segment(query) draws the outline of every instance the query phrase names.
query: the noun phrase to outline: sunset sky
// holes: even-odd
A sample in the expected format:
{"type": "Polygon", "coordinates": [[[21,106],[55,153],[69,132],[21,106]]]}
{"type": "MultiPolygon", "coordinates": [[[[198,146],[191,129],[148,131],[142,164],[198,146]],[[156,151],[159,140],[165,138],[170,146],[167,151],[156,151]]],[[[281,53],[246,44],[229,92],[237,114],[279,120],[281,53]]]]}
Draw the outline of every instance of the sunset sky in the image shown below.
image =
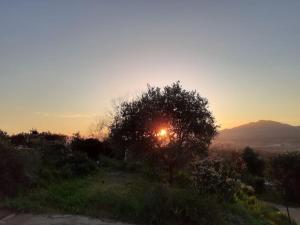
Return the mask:
{"type": "Polygon", "coordinates": [[[145,90],[147,83],[162,86],[180,80],[184,88],[198,91],[203,97],[207,97],[218,124],[223,128],[231,127],[244,123],[261,119],[269,119],[296,125],[300,124],[300,0],[279,1],[273,0],[229,1],[200,1],[168,1],[118,0],[106,1],[86,0],[21,1],[1,0],[0,8],[0,129],[13,133],[33,128],[68,134],[78,131],[85,133],[96,117],[106,115],[111,108],[112,100],[120,98],[129,98],[145,90]]]}

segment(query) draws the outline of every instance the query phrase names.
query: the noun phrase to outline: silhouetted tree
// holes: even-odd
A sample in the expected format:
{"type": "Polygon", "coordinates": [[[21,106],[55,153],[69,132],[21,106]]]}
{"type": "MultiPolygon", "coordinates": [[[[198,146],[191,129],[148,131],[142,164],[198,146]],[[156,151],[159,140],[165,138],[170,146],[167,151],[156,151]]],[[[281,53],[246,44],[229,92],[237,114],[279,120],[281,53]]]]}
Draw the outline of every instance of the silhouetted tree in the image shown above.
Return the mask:
{"type": "Polygon", "coordinates": [[[100,117],[96,119],[94,123],[92,123],[89,129],[89,136],[90,138],[94,138],[99,140],[102,142],[104,142],[106,140],[107,140],[109,133],[109,127],[108,129],[109,123],[109,119],[105,117],[100,117]]]}
{"type": "Polygon", "coordinates": [[[8,136],[7,132],[0,130],[0,141],[8,141],[9,137],[9,134],[8,136]]]}
{"type": "Polygon", "coordinates": [[[165,86],[162,90],[161,88],[148,86],[148,90],[136,99],[132,101],[125,101],[121,103],[117,109],[111,128],[111,139],[122,147],[124,152],[128,152],[128,156],[137,159],[148,159],[155,164],[159,164],[168,169],[170,182],[172,182],[174,174],[178,168],[184,167],[190,161],[206,153],[211,142],[217,131],[214,119],[211,113],[208,109],[208,103],[207,99],[203,98],[195,91],[188,91],[183,89],[179,81],[169,86],[165,86]]]}
{"type": "Polygon", "coordinates": [[[95,161],[99,159],[99,155],[102,154],[104,154],[104,147],[102,142],[101,142],[97,139],[90,138],[86,139],[81,138],[80,135],[75,135],[71,143],[71,147],[72,151],[76,151],[83,152],[87,154],[89,158],[95,160],[95,161]]]}
{"type": "Polygon", "coordinates": [[[300,192],[299,194],[300,186],[300,152],[289,152],[291,153],[282,154],[272,159],[271,163],[273,180],[274,180],[276,185],[280,191],[284,200],[285,200],[287,212],[290,219],[288,204],[289,201],[300,202],[300,192]]]}
{"type": "Polygon", "coordinates": [[[272,176],[276,182],[284,191],[288,200],[294,200],[292,201],[298,200],[299,204],[300,202],[300,192],[299,194],[300,186],[300,152],[288,152],[290,153],[281,154],[272,159],[271,163],[272,169],[272,176]]]}
{"type": "Polygon", "coordinates": [[[11,139],[11,143],[17,146],[20,145],[27,145],[27,135],[24,133],[18,133],[20,134],[12,135],[10,139],[11,139]]]}
{"type": "Polygon", "coordinates": [[[263,176],[264,171],[265,167],[265,163],[263,159],[261,159],[257,153],[255,153],[253,149],[249,147],[246,147],[243,152],[242,155],[242,157],[246,164],[247,168],[247,169],[251,175],[258,176],[263,176]]]}

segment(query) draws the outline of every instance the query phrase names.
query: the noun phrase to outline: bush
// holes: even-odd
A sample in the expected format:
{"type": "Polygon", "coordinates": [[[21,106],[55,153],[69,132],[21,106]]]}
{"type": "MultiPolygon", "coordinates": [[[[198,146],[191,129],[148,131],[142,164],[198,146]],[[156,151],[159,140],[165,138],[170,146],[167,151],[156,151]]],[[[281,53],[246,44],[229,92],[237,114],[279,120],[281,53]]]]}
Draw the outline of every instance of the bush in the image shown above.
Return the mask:
{"type": "Polygon", "coordinates": [[[20,153],[11,146],[7,144],[0,142],[0,193],[0,197],[11,196],[15,194],[16,194],[19,189],[29,185],[30,184],[30,180],[29,179],[26,175],[25,167],[25,163],[23,159],[21,157],[20,153]]]}
{"type": "Polygon", "coordinates": [[[223,198],[224,200],[228,201],[232,200],[236,192],[238,191],[240,182],[238,180],[233,174],[231,169],[224,161],[212,158],[207,158],[194,164],[193,173],[193,179],[194,185],[197,191],[201,194],[205,194],[209,193],[212,194],[216,194],[223,198]]]}
{"type": "Polygon", "coordinates": [[[252,185],[257,193],[261,193],[265,191],[265,179],[262,177],[254,177],[252,183],[252,185]]]}
{"type": "Polygon", "coordinates": [[[291,152],[283,154],[282,154],[272,159],[271,165],[272,169],[272,177],[276,185],[279,189],[282,194],[283,194],[283,198],[287,201],[290,201],[300,203],[300,192],[299,194],[300,186],[300,152],[291,152]]]}
{"type": "MultiPolygon", "coordinates": [[[[236,199],[236,203],[234,206],[238,211],[242,212],[243,211],[247,211],[248,216],[246,218],[248,219],[242,223],[233,223],[235,224],[264,225],[274,224],[283,225],[290,225],[289,220],[286,216],[273,207],[268,205],[265,203],[258,200],[254,195],[250,195],[244,192],[245,191],[240,191],[236,199]]],[[[296,225],[296,223],[292,222],[293,225],[296,225]]],[[[236,212],[235,210],[235,214],[238,214],[237,210],[236,212]]]]}
{"type": "Polygon", "coordinates": [[[174,224],[183,225],[190,224],[188,225],[199,224],[203,225],[214,224],[221,224],[221,214],[222,210],[216,200],[212,196],[208,197],[202,197],[198,195],[195,191],[186,189],[171,189],[167,187],[161,185],[157,185],[150,189],[148,193],[145,193],[143,201],[144,204],[140,215],[141,221],[147,221],[148,224],[174,224]]]}
{"type": "Polygon", "coordinates": [[[244,183],[253,187],[256,193],[260,194],[264,192],[265,190],[265,178],[263,177],[258,176],[254,176],[248,173],[246,173],[245,175],[244,173],[242,180],[244,183]]]}
{"type": "Polygon", "coordinates": [[[247,169],[250,174],[254,176],[257,176],[262,177],[265,169],[265,162],[252,148],[248,147],[246,147],[243,152],[242,156],[247,166],[247,169]]]}
{"type": "Polygon", "coordinates": [[[80,152],[74,152],[68,156],[65,163],[62,168],[62,171],[64,171],[62,174],[67,177],[85,176],[95,171],[97,167],[96,163],[90,159],[88,158],[87,154],[80,152]]]}
{"type": "Polygon", "coordinates": [[[79,134],[78,134],[74,136],[72,141],[71,143],[71,147],[72,151],[76,151],[86,153],[91,160],[97,161],[99,160],[100,154],[105,155],[106,153],[109,154],[109,153],[105,151],[108,149],[104,144],[97,139],[90,138],[88,139],[84,139],[79,136],[79,134]]]}
{"type": "Polygon", "coordinates": [[[97,168],[97,164],[95,162],[88,158],[87,154],[82,152],[73,152],[68,149],[62,145],[51,145],[53,146],[48,146],[42,150],[42,161],[41,176],[45,179],[54,179],[57,177],[73,177],[86,175],[92,172],[97,168]]]}

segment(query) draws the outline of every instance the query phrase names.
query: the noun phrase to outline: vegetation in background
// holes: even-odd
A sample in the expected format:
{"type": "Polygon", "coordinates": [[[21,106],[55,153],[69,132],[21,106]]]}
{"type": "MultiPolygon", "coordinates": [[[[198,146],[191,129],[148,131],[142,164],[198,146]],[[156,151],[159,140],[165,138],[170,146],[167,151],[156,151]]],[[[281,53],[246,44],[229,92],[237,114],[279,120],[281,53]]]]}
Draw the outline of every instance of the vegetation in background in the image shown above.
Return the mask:
{"type": "Polygon", "coordinates": [[[250,185],[252,185],[255,189],[257,193],[261,193],[264,191],[265,187],[265,180],[264,176],[265,166],[265,161],[260,157],[258,153],[254,152],[254,151],[251,147],[246,147],[242,153],[242,157],[246,165],[247,170],[243,177],[243,181],[250,185]]]}
{"type": "Polygon", "coordinates": [[[281,154],[274,158],[273,158],[271,163],[273,180],[275,181],[276,186],[281,194],[284,201],[287,209],[288,216],[290,219],[289,208],[289,202],[295,202],[300,203],[300,192],[299,194],[300,186],[300,152],[289,152],[291,153],[281,154]]]}
{"type": "Polygon", "coordinates": [[[81,152],[85,153],[91,159],[95,161],[99,160],[100,156],[100,155],[104,155],[109,156],[111,153],[110,149],[105,146],[105,144],[97,139],[93,138],[89,138],[85,139],[81,137],[80,136],[79,134],[75,134],[72,138],[71,144],[70,145],[70,149],[71,147],[72,151],[81,152]]]}
{"type": "Polygon", "coordinates": [[[19,189],[24,188],[28,186],[30,182],[29,175],[26,170],[26,163],[24,158],[23,158],[21,153],[16,150],[7,142],[2,140],[0,143],[0,197],[7,196],[11,196],[15,194],[19,189]]]}
{"type": "Polygon", "coordinates": [[[300,153],[298,152],[291,152],[289,153],[281,154],[276,157],[274,157],[271,163],[272,169],[272,175],[276,185],[282,191],[280,192],[284,194],[286,200],[289,201],[296,201],[300,203],[300,192],[299,194],[300,186],[300,153]]]}

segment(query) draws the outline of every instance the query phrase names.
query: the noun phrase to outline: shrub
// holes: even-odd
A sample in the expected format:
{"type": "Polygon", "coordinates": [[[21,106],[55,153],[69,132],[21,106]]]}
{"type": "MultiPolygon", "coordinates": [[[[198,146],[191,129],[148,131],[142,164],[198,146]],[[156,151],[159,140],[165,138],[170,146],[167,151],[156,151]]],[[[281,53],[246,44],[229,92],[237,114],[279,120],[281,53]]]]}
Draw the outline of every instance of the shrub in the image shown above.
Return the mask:
{"type": "Polygon", "coordinates": [[[252,182],[250,183],[254,188],[257,193],[261,193],[265,191],[265,179],[262,177],[253,177],[252,182]]]}
{"type": "MultiPolygon", "coordinates": [[[[264,225],[275,224],[285,225],[296,224],[288,219],[286,216],[273,207],[258,200],[254,195],[250,195],[243,191],[240,191],[236,199],[236,203],[234,206],[234,208],[238,207],[240,212],[240,210],[247,212],[248,216],[247,220],[243,223],[233,223],[236,224],[249,224],[253,225],[260,224],[264,225]]],[[[234,214],[237,214],[236,210],[234,214]]]]}
{"type": "Polygon", "coordinates": [[[298,152],[291,152],[283,154],[282,154],[272,159],[271,165],[272,167],[272,173],[273,181],[274,179],[276,185],[280,190],[280,191],[283,195],[284,199],[288,201],[295,201],[299,203],[300,203],[300,192],[299,194],[300,186],[300,153],[298,152]]]}
{"type": "Polygon", "coordinates": [[[17,151],[11,146],[7,144],[0,142],[0,196],[10,196],[16,194],[19,189],[25,186],[29,185],[30,181],[28,177],[26,175],[25,167],[25,163],[18,151],[17,151]]]}
{"type": "Polygon", "coordinates": [[[64,165],[62,167],[63,175],[67,177],[72,177],[88,175],[89,174],[96,170],[97,166],[95,162],[88,158],[87,154],[80,152],[75,152],[71,154],[70,153],[67,158],[64,165]]]}
{"type": "Polygon", "coordinates": [[[106,152],[105,151],[107,148],[103,145],[104,144],[97,139],[90,138],[86,139],[81,138],[78,133],[77,135],[74,136],[71,143],[71,147],[72,151],[76,151],[86,153],[90,159],[95,160],[93,161],[98,161],[101,153],[102,154],[105,155],[106,152]]]}
{"type": "Polygon", "coordinates": [[[73,152],[68,149],[62,145],[51,145],[53,146],[48,146],[42,150],[42,161],[41,176],[45,179],[54,179],[58,176],[59,177],[73,177],[86,175],[94,171],[97,167],[95,162],[88,158],[87,154],[83,152],[73,152]]]}
{"type": "Polygon", "coordinates": [[[212,196],[206,197],[201,196],[196,192],[192,190],[184,189],[171,189],[165,186],[157,185],[150,189],[148,193],[145,193],[143,201],[144,204],[140,215],[141,221],[147,221],[147,224],[170,224],[183,225],[190,224],[188,225],[199,224],[203,225],[216,224],[221,224],[221,213],[222,211],[220,206],[217,202],[212,196]]]}
{"type": "Polygon", "coordinates": [[[223,161],[218,159],[210,158],[205,159],[194,163],[193,168],[193,179],[194,185],[197,191],[201,194],[206,194],[208,193],[217,194],[225,200],[232,200],[239,187],[239,182],[237,178],[234,174],[229,166],[223,161]]]}
{"type": "Polygon", "coordinates": [[[265,162],[252,148],[248,147],[246,147],[243,152],[242,156],[247,166],[247,169],[250,174],[254,176],[257,176],[262,177],[264,172],[265,166],[265,162]]]}
{"type": "Polygon", "coordinates": [[[27,142],[27,138],[25,133],[18,133],[20,134],[13,135],[10,137],[11,143],[17,146],[22,145],[22,146],[26,146],[28,144],[27,142]]]}

